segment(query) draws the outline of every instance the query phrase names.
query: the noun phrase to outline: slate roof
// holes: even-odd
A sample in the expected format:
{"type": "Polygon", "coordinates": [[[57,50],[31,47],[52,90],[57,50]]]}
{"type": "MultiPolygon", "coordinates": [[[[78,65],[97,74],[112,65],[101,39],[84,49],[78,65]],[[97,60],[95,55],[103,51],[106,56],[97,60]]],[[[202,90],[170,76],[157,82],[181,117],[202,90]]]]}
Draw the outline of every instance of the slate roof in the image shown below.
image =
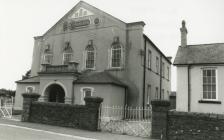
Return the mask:
{"type": "Polygon", "coordinates": [[[31,77],[27,79],[16,81],[16,83],[39,83],[40,81],[40,80],[39,76],[34,76],[36,77],[31,77]]]}
{"type": "Polygon", "coordinates": [[[191,65],[198,64],[224,64],[224,43],[217,43],[213,44],[207,44],[191,45],[187,45],[187,47],[179,47],[173,64],[176,65],[188,65],[193,64],[191,65]]]}
{"type": "Polygon", "coordinates": [[[105,72],[95,72],[83,73],[78,79],[73,82],[76,84],[112,84],[123,87],[125,87],[127,86],[118,79],[112,75],[107,72],[103,71],[105,72]]]}

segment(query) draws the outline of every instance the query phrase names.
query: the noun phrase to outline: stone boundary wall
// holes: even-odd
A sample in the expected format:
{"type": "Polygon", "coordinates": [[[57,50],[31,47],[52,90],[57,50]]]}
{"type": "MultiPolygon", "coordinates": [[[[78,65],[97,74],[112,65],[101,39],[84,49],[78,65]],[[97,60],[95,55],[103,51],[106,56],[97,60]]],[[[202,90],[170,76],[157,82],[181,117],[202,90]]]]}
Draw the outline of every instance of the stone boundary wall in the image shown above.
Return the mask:
{"type": "Polygon", "coordinates": [[[189,112],[185,112],[169,111],[168,113],[167,134],[167,139],[170,140],[224,140],[224,115],[218,114],[195,113],[189,112]]]}
{"type": "Polygon", "coordinates": [[[151,102],[152,106],[152,125],[151,138],[166,140],[224,140],[224,114],[214,114],[202,113],[184,112],[180,112],[172,110],[169,111],[169,105],[170,105],[168,101],[156,100],[151,102]]]}
{"type": "MultiPolygon", "coordinates": [[[[38,102],[37,99],[29,99],[34,97],[32,95],[32,97],[28,95],[24,95],[23,110],[22,117],[22,121],[29,122],[47,124],[67,127],[78,128],[88,130],[97,131],[98,129],[99,108],[101,103],[104,99],[97,97],[89,97],[84,99],[86,103],[86,105],[74,105],[58,103],[46,102],[38,102]]],[[[35,98],[39,98],[36,95],[35,98]]]]}

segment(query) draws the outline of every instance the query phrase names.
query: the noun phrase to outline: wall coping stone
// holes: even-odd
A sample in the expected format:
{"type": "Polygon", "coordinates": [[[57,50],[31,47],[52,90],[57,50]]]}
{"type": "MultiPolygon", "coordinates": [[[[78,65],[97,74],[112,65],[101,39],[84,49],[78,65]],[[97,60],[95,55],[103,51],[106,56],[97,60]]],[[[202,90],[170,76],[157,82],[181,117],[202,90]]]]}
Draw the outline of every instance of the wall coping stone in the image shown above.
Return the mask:
{"type": "Polygon", "coordinates": [[[170,101],[162,100],[152,100],[151,103],[152,105],[161,106],[170,106],[170,101]]]}
{"type": "Polygon", "coordinates": [[[185,112],[170,110],[172,111],[168,111],[168,115],[169,115],[173,116],[171,115],[179,116],[183,116],[187,117],[185,116],[190,117],[204,117],[210,119],[219,119],[224,120],[224,114],[219,114],[209,113],[205,113],[191,112],[185,112]]]}
{"type": "Polygon", "coordinates": [[[103,98],[99,97],[92,96],[90,97],[85,97],[84,100],[86,102],[94,102],[99,103],[103,102],[103,98]]]}
{"type": "Polygon", "coordinates": [[[25,98],[39,98],[40,96],[40,94],[36,93],[24,93],[21,95],[25,98]]]}

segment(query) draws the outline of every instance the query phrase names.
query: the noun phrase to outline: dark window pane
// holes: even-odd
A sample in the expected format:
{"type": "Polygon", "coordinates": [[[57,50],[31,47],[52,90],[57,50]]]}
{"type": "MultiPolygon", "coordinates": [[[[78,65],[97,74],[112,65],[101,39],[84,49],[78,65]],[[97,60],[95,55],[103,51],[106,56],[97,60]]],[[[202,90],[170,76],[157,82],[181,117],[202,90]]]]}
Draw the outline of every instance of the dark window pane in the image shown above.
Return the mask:
{"type": "Polygon", "coordinates": [[[203,76],[206,76],[206,70],[203,70],[203,76]]]}
{"type": "Polygon", "coordinates": [[[215,76],[215,70],[212,70],[212,76],[215,76]]]}
{"type": "Polygon", "coordinates": [[[206,99],[207,99],[207,92],[203,92],[203,98],[206,99]]]}
{"type": "Polygon", "coordinates": [[[211,70],[207,70],[207,76],[211,76],[211,70]]]}

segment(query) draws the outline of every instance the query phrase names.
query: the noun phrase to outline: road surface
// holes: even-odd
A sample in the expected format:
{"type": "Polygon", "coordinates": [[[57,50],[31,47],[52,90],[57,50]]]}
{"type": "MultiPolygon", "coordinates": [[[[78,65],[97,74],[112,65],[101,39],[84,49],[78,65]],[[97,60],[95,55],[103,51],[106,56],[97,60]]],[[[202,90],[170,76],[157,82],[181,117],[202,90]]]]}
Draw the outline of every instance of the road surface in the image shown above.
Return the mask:
{"type": "Polygon", "coordinates": [[[77,136],[66,134],[59,133],[50,131],[43,130],[30,128],[26,127],[13,125],[5,124],[0,124],[0,139],[3,140],[98,140],[96,139],[85,137],[77,136]]]}

